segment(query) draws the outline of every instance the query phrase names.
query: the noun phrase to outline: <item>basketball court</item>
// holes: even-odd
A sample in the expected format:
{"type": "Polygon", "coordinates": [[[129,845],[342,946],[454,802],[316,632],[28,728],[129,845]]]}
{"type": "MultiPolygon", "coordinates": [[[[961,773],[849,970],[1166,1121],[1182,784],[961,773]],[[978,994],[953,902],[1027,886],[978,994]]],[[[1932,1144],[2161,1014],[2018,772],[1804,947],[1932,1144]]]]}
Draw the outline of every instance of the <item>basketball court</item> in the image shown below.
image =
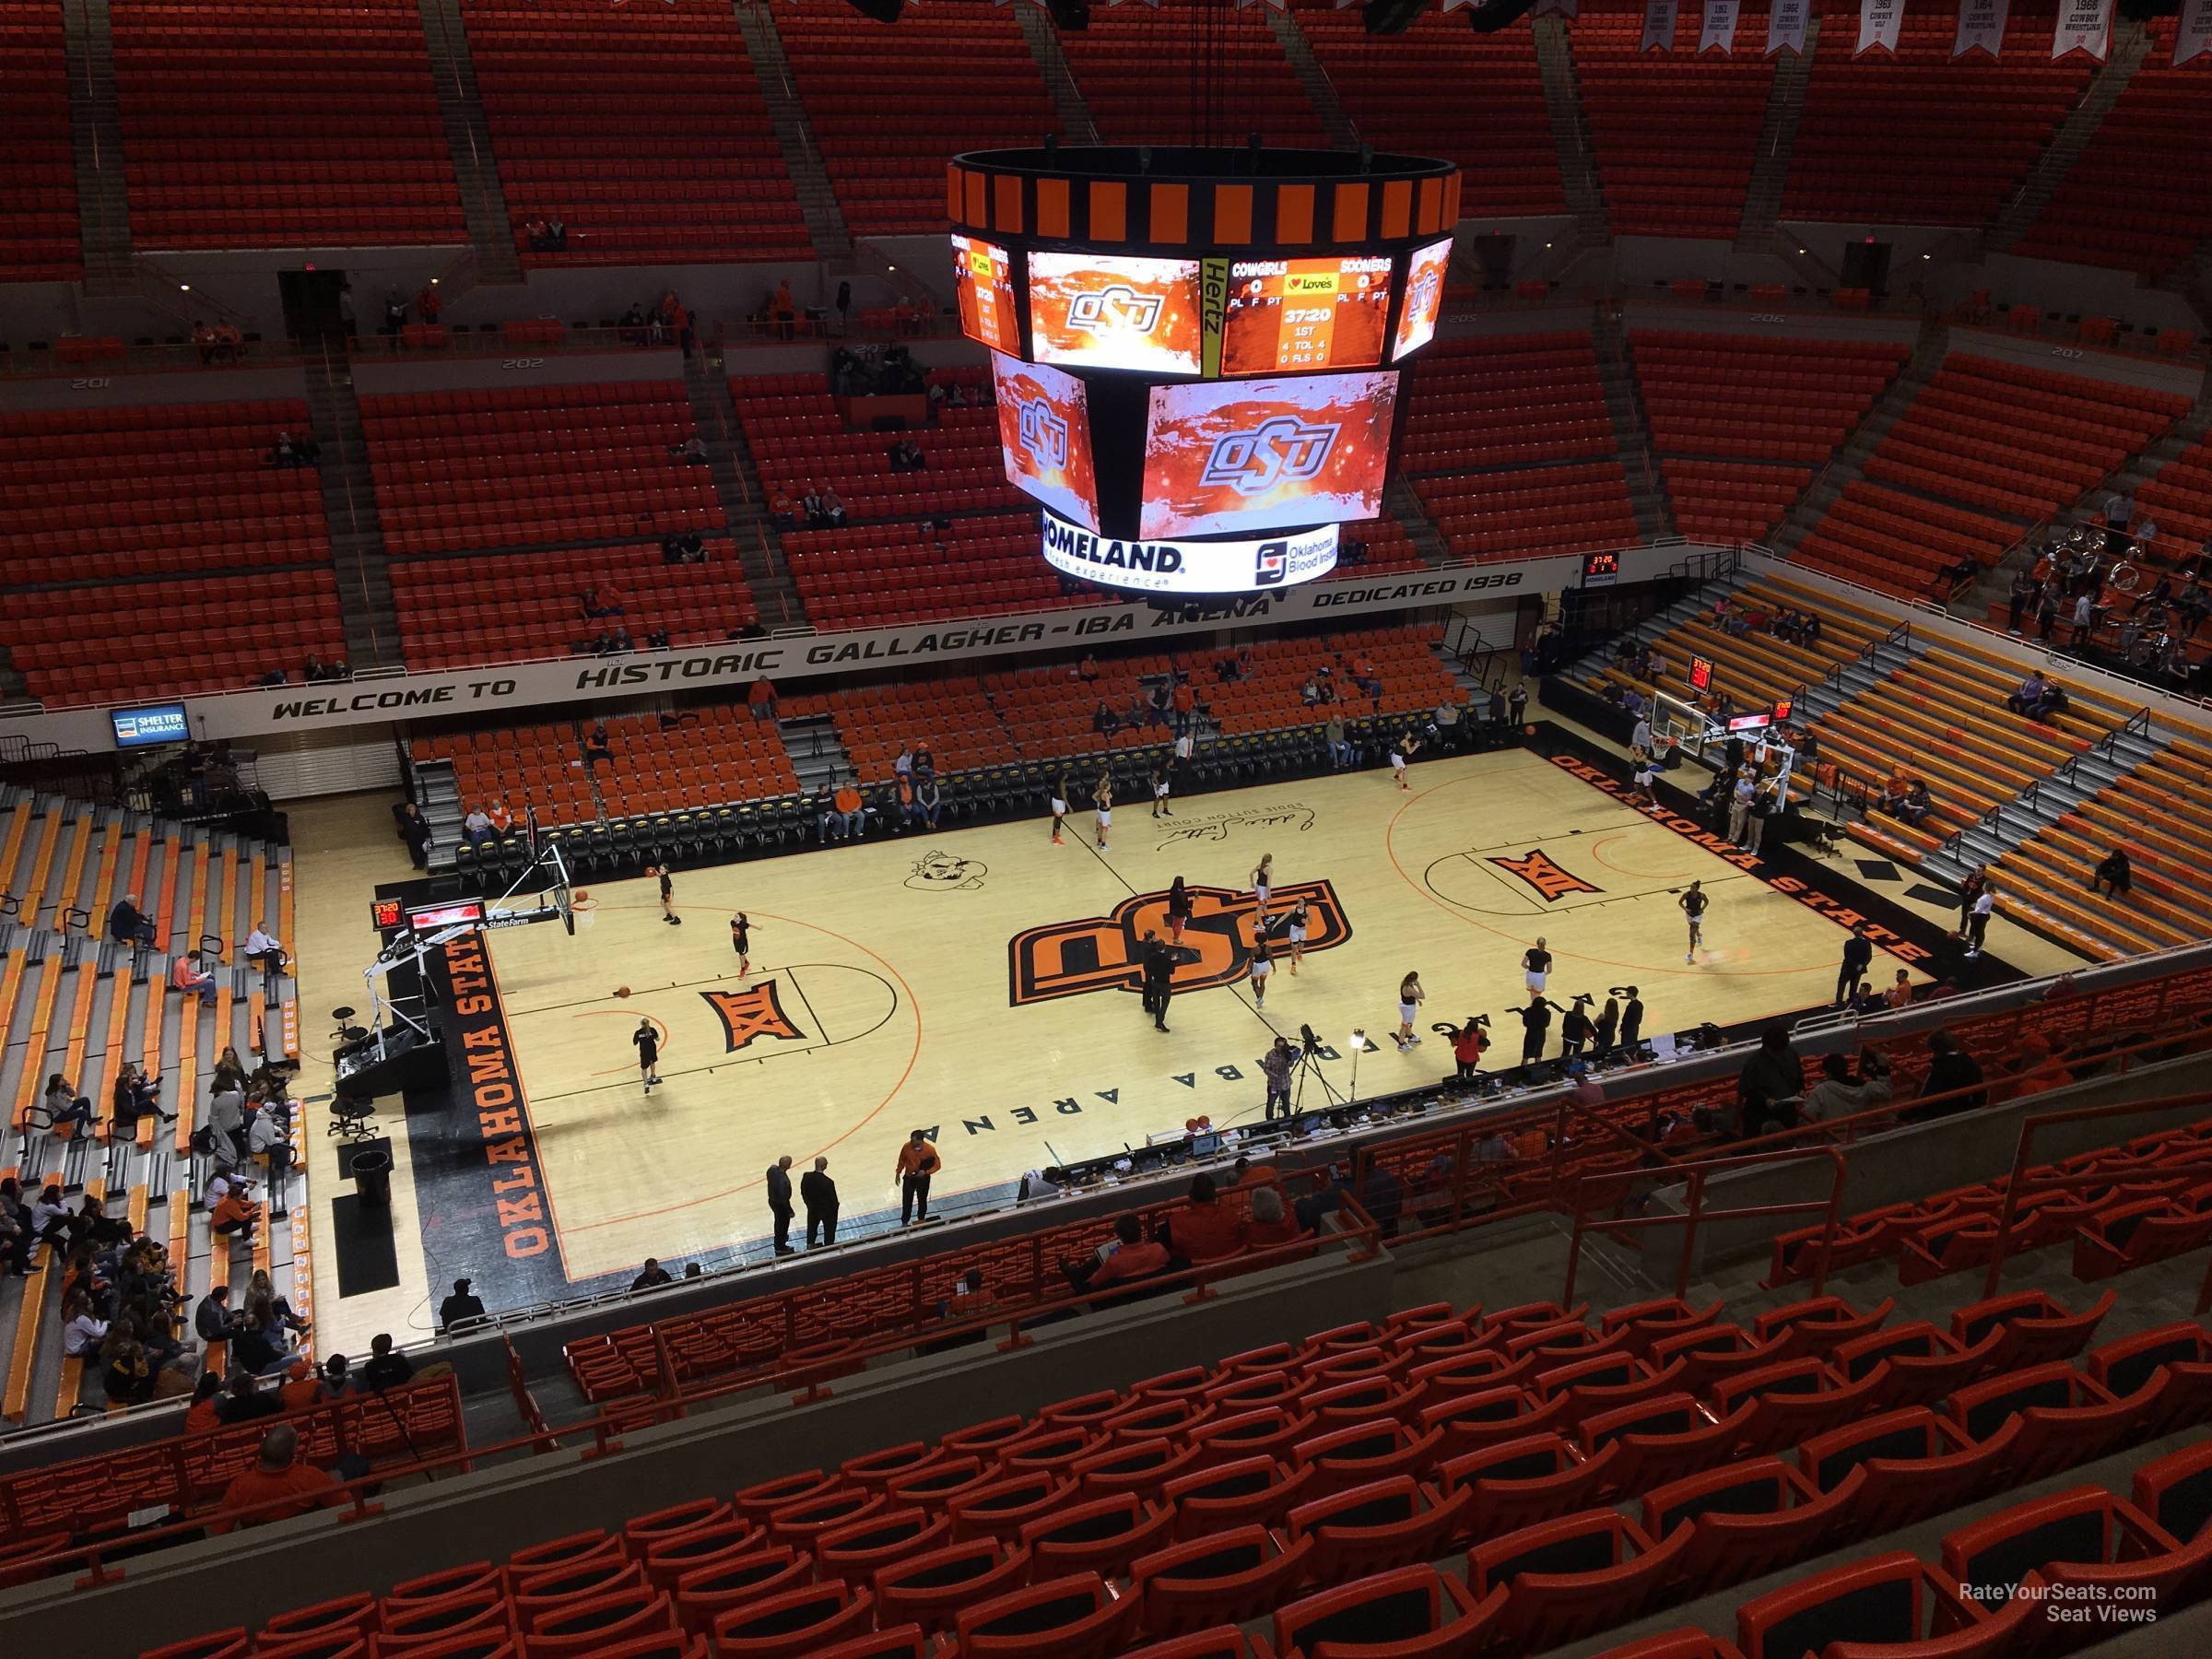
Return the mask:
{"type": "Polygon", "coordinates": [[[622,1286],[647,1256],[714,1265],[758,1253],[771,1229],[762,1176],[776,1157],[830,1158],[848,1232],[896,1212],[895,1155],[912,1128],[929,1131],[945,1163],[931,1197],[940,1213],[1003,1197],[1028,1170],[1112,1154],[1203,1115],[1223,1127],[1259,1121],[1265,1094],[1256,1063],[1274,1037],[1310,1024],[1327,1048],[1303,1086],[1305,1107],[1430,1084],[1453,1070],[1448,1044],[1427,1026],[1487,1012],[1496,1023],[1491,1067],[1518,1061],[1523,952],[1541,935],[1553,954],[1552,1000],[1638,985],[1651,1037],[1711,1021],[1725,1028],[1828,1003],[1851,920],[1877,919],[1876,982],[1925,957],[1925,925],[1801,860],[1757,869],[1681,815],[1640,810],[1594,757],[1517,750],[1417,764],[1401,792],[1382,769],[1208,794],[1155,820],[1147,803],[1117,807],[1109,850],[1097,850],[1088,810],[1052,845],[1047,818],[799,853],[676,874],[677,926],[663,921],[655,882],[641,878],[583,888],[573,937],[557,924],[504,929],[446,946],[456,1079],[450,1094],[409,1099],[391,1131],[411,1170],[399,1210],[401,1284],[412,1301],[465,1271],[493,1307],[622,1286]],[[1135,959],[1178,874],[1196,901],[1165,1035],[1141,1011],[1135,959]],[[1294,976],[1280,931],[1264,1006],[1248,976],[1253,866],[1274,854],[1274,913],[1302,895],[1312,916],[1306,957],[1294,976]],[[1677,893],[1697,877],[1711,894],[1706,950],[1688,964],[1677,893]],[[1408,970],[1427,987],[1419,1047],[1395,1049],[1396,988],[1408,970]],[[641,1019],[657,1032],[662,1084],[645,1094],[631,1039],[641,1019]],[[751,919],[752,972],[739,976],[727,921],[741,907],[751,919]],[[407,1210],[419,1213],[422,1261],[406,1235],[407,1210]],[[1353,1057],[1356,1027],[1379,1045],[1353,1057]]]}

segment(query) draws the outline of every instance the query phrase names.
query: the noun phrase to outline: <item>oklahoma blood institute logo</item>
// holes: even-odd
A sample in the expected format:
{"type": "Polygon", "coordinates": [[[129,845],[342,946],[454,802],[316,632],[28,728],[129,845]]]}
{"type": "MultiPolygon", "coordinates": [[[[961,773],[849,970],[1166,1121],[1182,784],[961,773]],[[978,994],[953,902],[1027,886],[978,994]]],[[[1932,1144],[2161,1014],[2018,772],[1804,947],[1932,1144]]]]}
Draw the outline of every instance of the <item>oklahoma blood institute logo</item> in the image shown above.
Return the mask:
{"type": "MultiPolygon", "coordinates": [[[[1010,1006],[1018,1006],[1062,997],[1105,991],[1142,992],[1141,947],[1147,930],[1169,937],[1165,892],[1153,892],[1126,899],[1106,916],[1057,923],[1027,930],[1009,940],[1010,1006]]],[[[1195,886],[1187,888],[1194,911],[1182,940],[1172,988],[1183,992],[1227,985],[1247,977],[1254,902],[1251,892],[1195,886]]],[[[1350,939],[1352,929],[1330,882],[1316,880],[1277,887],[1271,890],[1270,937],[1277,954],[1288,949],[1285,913],[1300,898],[1308,903],[1307,951],[1327,950],[1350,939]]]]}
{"type": "Polygon", "coordinates": [[[1549,904],[1568,896],[1584,893],[1600,893],[1603,889],[1564,869],[1539,848],[1522,858],[1490,857],[1488,862],[1519,878],[1532,888],[1549,904]]]}
{"type": "Polygon", "coordinates": [[[699,993],[722,1021],[729,1053],[738,1053],[761,1037],[804,1041],[806,1034],[794,1025],[780,1006],[777,982],[772,980],[738,991],[714,991],[699,993]]]}

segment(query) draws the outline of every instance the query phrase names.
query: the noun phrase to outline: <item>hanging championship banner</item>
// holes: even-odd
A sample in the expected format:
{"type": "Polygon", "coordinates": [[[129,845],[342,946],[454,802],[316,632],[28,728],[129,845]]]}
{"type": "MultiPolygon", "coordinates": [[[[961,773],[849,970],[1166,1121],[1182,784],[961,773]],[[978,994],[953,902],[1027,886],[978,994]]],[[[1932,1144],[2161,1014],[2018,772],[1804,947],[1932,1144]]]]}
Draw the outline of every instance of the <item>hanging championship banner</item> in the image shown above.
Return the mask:
{"type": "Polygon", "coordinates": [[[1994,60],[2000,58],[2003,40],[2008,20],[2009,0],[1960,0],[1959,18],[1952,55],[1955,60],[1979,49],[1994,60]]]}
{"type": "Polygon", "coordinates": [[[2057,61],[2082,51],[2101,64],[2107,57],[2113,0],[2061,0],[2053,39],[2052,59],[2057,61]]]}
{"type": "Polygon", "coordinates": [[[1716,47],[1724,54],[1732,54],[1734,36],[1736,29],[1740,8],[1740,0],[1704,0],[1701,32],[1698,50],[1700,54],[1716,47]]]}
{"type": "Polygon", "coordinates": [[[1805,51],[1810,0],[1772,0],[1764,54],[1771,56],[1784,49],[1802,57],[1805,51]]]}
{"type": "Polygon", "coordinates": [[[1654,49],[1671,51],[1677,20],[1678,0],[1646,0],[1645,20],[1640,51],[1649,52],[1654,49]]]}
{"type": "Polygon", "coordinates": [[[1853,56],[1863,55],[1877,45],[1894,56],[1899,41],[1905,0],[1861,0],[1860,29],[1853,56]]]}
{"type": "Polygon", "coordinates": [[[2183,0],[2179,18],[2171,62],[2174,66],[2185,65],[2197,56],[2212,50],[2212,0],[2183,0]]]}

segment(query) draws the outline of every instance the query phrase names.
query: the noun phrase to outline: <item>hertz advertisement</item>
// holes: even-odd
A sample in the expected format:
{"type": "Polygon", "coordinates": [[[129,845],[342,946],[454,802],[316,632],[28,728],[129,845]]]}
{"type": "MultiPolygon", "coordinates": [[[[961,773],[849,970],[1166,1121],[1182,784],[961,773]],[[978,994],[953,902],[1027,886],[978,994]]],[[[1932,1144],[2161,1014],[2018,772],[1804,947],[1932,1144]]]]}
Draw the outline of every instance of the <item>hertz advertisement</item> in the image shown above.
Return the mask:
{"type": "Polygon", "coordinates": [[[1201,535],[1232,535],[1271,528],[1371,519],[1379,514],[1386,476],[1397,381],[1394,371],[1229,383],[1157,386],[1150,389],[1139,534],[1148,539],[1201,535]]]}
{"type": "Polygon", "coordinates": [[[1018,316],[1013,285],[1011,258],[1006,249],[982,240],[956,234],[950,238],[954,259],[955,285],[962,334],[995,351],[1018,353],[1018,316]]]}
{"type": "Polygon", "coordinates": [[[1076,377],[1049,367],[1028,365],[1003,354],[994,354],[993,366],[1005,469],[1009,481],[1062,518],[1075,521],[1092,532],[1099,529],[1098,494],[1085,384],[1076,377]]]}
{"type": "Polygon", "coordinates": [[[1030,255],[1030,297],[1033,358],[1042,363],[1195,376],[1201,370],[1199,261],[1076,253],[1032,252],[1030,255]]]}
{"type": "Polygon", "coordinates": [[[1385,322],[1390,301],[1392,261],[1387,255],[1235,261],[1229,267],[1219,372],[1230,376],[1372,367],[1382,363],[1385,322]]]}

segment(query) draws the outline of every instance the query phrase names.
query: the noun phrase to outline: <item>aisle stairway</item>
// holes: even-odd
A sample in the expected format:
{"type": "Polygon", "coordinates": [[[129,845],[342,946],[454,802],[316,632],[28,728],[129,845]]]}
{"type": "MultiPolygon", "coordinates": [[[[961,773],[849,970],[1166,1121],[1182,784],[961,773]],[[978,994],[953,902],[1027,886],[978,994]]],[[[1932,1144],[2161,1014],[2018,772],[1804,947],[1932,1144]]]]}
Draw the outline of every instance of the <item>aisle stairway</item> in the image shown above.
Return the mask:
{"type": "Polygon", "coordinates": [[[477,256],[477,280],[494,284],[519,284],[524,280],[511,218],[478,89],[460,0],[417,0],[469,238],[477,256]]]}
{"type": "Polygon", "coordinates": [[[110,296],[135,293],[137,285],[132,271],[133,248],[113,64],[113,50],[108,0],[76,0],[61,9],[68,59],[72,135],[78,194],[78,221],[87,295],[110,296]]]}
{"type": "Polygon", "coordinates": [[[305,354],[302,364],[314,437],[322,451],[319,474],[346,632],[348,663],[357,673],[369,667],[402,667],[402,646],[372,471],[349,359],[327,340],[305,354]]]}
{"type": "Polygon", "coordinates": [[[724,508],[731,540],[763,624],[771,629],[804,624],[806,615],[782,548],[781,535],[765,507],[762,488],[731,398],[726,379],[711,366],[705,353],[685,355],[684,368],[687,389],[699,432],[704,441],[719,500],[724,508]]]}
{"type": "Polygon", "coordinates": [[[1747,184],[1735,246],[1738,253],[1755,251],[1768,244],[1778,229],[1779,214],[1798,123],[1803,112],[1805,87],[1818,42],[1817,33],[1808,34],[1804,53],[1780,53],[1777,56],[1750,181],[1747,184]]]}

